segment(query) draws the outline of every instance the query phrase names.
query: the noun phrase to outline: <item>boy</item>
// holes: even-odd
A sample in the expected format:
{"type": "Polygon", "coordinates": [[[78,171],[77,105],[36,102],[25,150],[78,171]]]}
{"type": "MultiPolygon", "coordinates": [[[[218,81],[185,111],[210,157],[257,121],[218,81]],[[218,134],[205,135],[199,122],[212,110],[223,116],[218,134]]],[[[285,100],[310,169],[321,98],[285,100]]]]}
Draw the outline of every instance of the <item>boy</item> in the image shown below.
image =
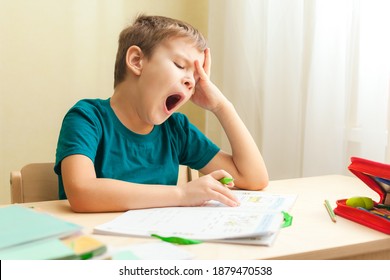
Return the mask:
{"type": "Polygon", "coordinates": [[[211,59],[210,52],[202,35],[191,26],[183,22],[165,17],[140,15],[135,21],[133,25],[123,30],[120,35],[115,67],[114,93],[108,100],[82,100],[69,110],[63,122],[57,146],[55,170],[59,177],[59,188],[60,198],[67,198],[73,210],[77,212],[93,212],[122,211],[142,208],[176,206],[199,206],[209,200],[217,200],[229,206],[235,206],[239,203],[230,189],[221,184],[218,180],[224,177],[234,178],[235,187],[256,190],[264,188],[268,183],[267,171],[260,153],[250,134],[236,112],[233,106],[209,79],[211,59]],[[232,155],[222,151],[191,124],[183,114],[174,112],[188,100],[201,107],[214,113],[225,130],[232,148],[232,155]],[[198,170],[206,176],[176,187],[179,163],[198,170]]]}

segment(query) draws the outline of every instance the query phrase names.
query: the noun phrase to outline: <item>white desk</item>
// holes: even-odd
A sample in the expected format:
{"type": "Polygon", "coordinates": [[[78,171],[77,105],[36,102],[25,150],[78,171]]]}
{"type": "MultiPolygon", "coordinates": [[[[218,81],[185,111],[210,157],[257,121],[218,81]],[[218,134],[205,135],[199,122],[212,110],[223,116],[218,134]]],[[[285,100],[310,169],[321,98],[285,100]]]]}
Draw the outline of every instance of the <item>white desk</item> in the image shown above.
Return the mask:
{"type": "MultiPolygon", "coordinates": [[[[334,208],[336,200],[356,196],[368,196],[377,201],[379,196],[357,178],[337,175],[271,181],[265,192],[284,194],[298,194],[298,198],[290,213],[293,217],[292,226],[282,229],[273,245],[269,247],[248,245],[241,245],[218,243],[206,243],[180,247],[193,253],[197,259],[390,259],[390,235],[379,232],[337,216],[337,223],[332,222],[323,204],[324,200],[328,199],[334,208]]],[[[66,220],[83,225],[85,234],[92,234],[93,226],[109,221],[122,213],[81,214],[72,212],[67,201],[50,201],[25,204],[50,213],[66,220]]],[[[121,246],[144,242],[156,241],[150,238],[134,238],[113,236],[93,235],[98,239],[111,246],[121,246]]]]}

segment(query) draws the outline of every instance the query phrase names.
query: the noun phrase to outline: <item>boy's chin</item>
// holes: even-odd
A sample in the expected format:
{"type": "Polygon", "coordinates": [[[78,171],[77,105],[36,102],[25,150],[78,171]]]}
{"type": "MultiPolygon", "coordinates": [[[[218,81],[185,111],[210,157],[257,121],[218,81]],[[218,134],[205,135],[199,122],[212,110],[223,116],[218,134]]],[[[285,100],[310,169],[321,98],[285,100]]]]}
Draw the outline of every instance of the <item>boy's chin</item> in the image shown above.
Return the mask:
{"type": "Polygon", "coordinates": [[[157,119],[155,119],[153,123],[155,124],[153,125],[160,125],[164,123],[164,122],[168,120],[171,115],[171,114],[167,115],[165,117],[161,117],[157,119]]]}

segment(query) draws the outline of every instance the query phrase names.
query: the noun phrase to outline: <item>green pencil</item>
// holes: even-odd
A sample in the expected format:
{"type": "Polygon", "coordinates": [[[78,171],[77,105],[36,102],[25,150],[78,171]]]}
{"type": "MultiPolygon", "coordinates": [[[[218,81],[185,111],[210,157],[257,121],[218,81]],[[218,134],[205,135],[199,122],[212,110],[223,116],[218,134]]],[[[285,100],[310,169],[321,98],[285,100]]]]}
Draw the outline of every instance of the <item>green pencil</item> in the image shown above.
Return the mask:
{"type": "Polygon", "coordinates": [[[329,201],[327,200],[324,201],[325,208],[326,208],[328,213],[330,217],[333,222],[336,222],[336,216],[334,212],[333,211],[332,207],[330,205],[329,201]]]}

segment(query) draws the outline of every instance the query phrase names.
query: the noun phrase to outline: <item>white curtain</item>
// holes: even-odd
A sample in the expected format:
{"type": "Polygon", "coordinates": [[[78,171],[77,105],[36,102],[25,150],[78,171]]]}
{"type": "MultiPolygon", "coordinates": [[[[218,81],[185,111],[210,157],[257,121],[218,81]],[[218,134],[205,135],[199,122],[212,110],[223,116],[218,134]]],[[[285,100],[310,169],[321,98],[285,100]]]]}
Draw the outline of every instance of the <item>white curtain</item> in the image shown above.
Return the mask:
{"type": "MultiPolygon", "coordinates": [[[[390,163],[390,142],[388,134],[390,110],[390,1],[368,0],[219,0],[210,0],[209,5],[209,29],[208,38],[213,60],[212,79],[233,103],[254,137],[265,159],[271,179],[275,179],[332,174],[349,174],[347,168],[351,156],[358,156],[377,161],[390,163]]],[[[208,113],[206,131],[224,149],[228,149],[228,143],[215,118],[208,113]]]]}

